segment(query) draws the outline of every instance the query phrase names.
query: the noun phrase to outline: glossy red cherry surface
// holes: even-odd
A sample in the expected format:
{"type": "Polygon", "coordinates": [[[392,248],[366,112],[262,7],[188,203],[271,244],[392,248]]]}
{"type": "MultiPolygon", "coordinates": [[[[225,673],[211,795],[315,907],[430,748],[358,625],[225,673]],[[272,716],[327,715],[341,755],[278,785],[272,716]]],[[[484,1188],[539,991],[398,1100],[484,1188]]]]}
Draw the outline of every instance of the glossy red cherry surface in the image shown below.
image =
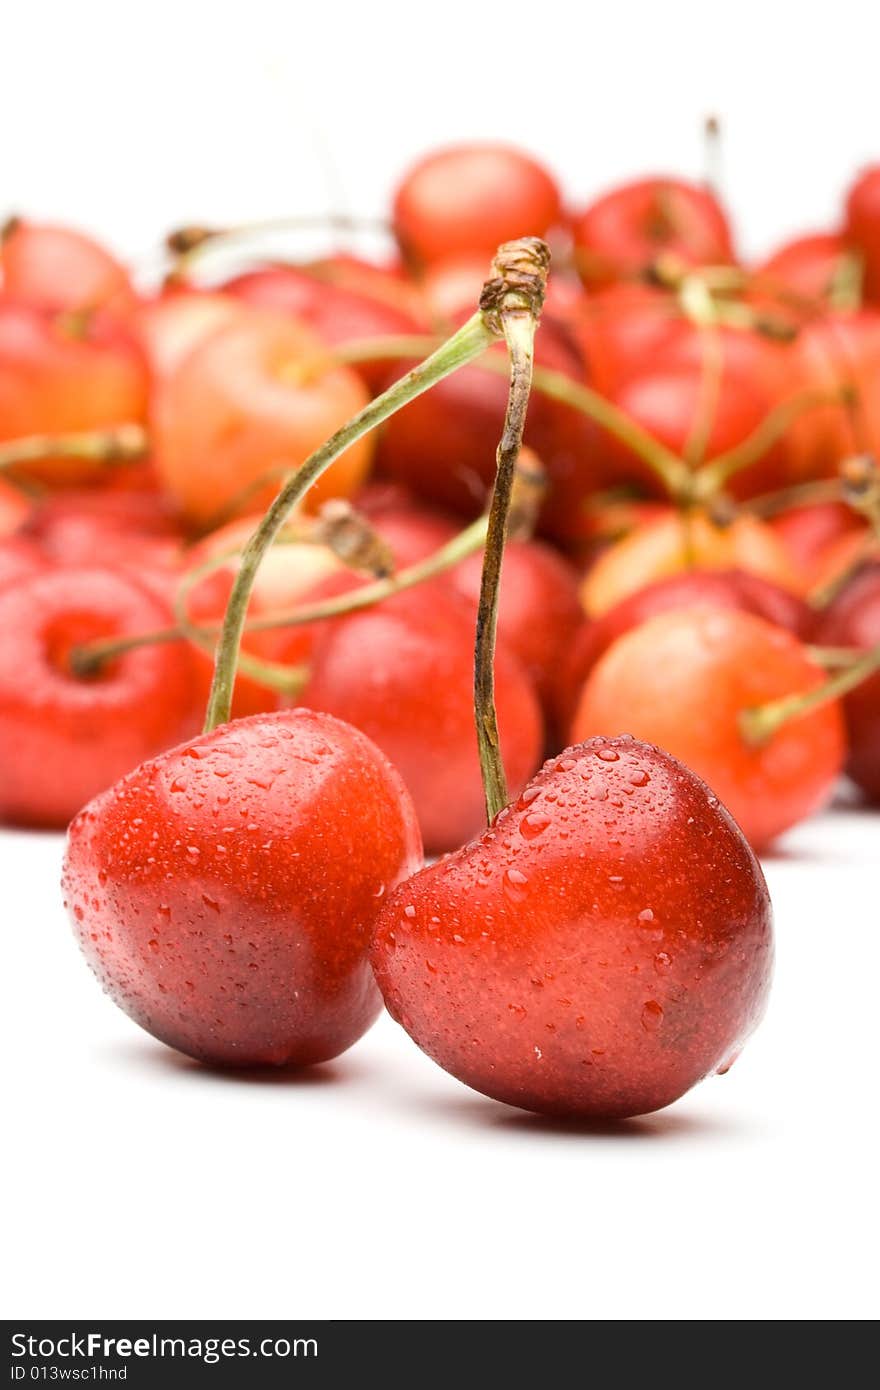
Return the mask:
{"type": "Polygon", "coordinates": [[[825,675],[794,635],[745,611],[699,607],[662,613],[619,637],[596,664],[583,689],[572,726],[572,739],[627,732],[657,743],[696,771],[722,800],[754,846],[761,848],[829,800],[845,759],[845,731],[839,702],[830,702],[788,722],[764,742],[750,742],[740,726],[740,714],[776,700],[808,692],[823,682],[825,675]]]}
{"type": "Polygon", "coordinates": [[[196,724],[189,650],[183,642],[144,646],[121,655],[86,678],[73,673],[71,650],[95,640],[139,634],[170,626],[169,606],[131,576],[107,569],[70,569],[59,567],[21,579],[0,591],[0,818],[5,822],[61,829],[88,800],[144,759],[184,738],[196,724]]]}
{"type": "Polygon", "coordinates": [[[605,194],[571,219],[576,263],[585,284],[593,288],[642,275],[663,255],[672,257],[686,265],[725,264],[733,260],[732,238],[726,215],[710,190],[680,179],[655,177],[628,183],[605,194]]]}
{"type": "Polygon", "coordinates": [[[373,949],[373,964],[388,1010],[430,1057],[466,1084],[500,1101],[545,1113],[601,1119],[645,1114],[671,1103],[703,1077],[730,1066],[763,1012],[772,964],[770,903],[761,870],[737,826],[700,780],[667,753],[627,738],[595,738],[546,764],[521,795],[478,839],[407,881],[389,898],[379,918],[373,949]]]}
{"type": "Polygon", "coordinates": [[[476,143],[445,148],[430,153],[408,171],[397,190],[393,204],[393,229],[405,257],[418,266],[461,253],[484,252],[488,261],[501,243],[520,236],[543,236],[560,217],[560,193],[554,180],[543,166],[524,152],[505,145],[476,143]]]}
{"type": "MultiPolygon", "coordinates": [[[[851,647],[857,650],[869,650],[880,644],[880,562],[867,565],[854,575],[828,607],[819,622],[816,638],[817,643],[833,647],[851,647]]],[[[880,802],[880,672],[868,678],[845,696],[843,704],[849,740],[848,774],[873,802],[880,802]]]]}
{"type": "Polygon", "coordinates": [[[86,311],[103,308],[117,314],[127,312],[135,302],[135,293],[126,269],[113,255],[91,238],[69,227],[34,222],[15,217],[0,234],[0,263],[4,293],[50,314],[86,311]]]}
{"type": "Polygon", "coordinates": [[[421,846],[413,809],[396,771],[362,733],[326,715],[298,709],[227,724],[140,766],[84,810],[71,826],[63,882],[76,937],[104,988],[126,1013],[161,1041],[200,1060],[224,1066],[305,1065],[330,1059],[352,1045],[372,1023],[382,1006],[366,957],[375,918],[384,897],[421,864],[421,846]]]}
{"type": "MultiPolygon", "coordinates": [[[[478,829],[485,812],[473,712],[474,615],[472,607],[438,580],[372,608],[328,623],[315,643],[311,676],[300,698],[306,706],[327,711],[355,725],[376,742],[401,773],[416,806],[426,850],[435,854],[460,845],[478,829]]],[[[539,705],[531,682],[516,658],[501,644],[496,659],[496,691],[502,751],[510,785],[519,790],[541,760],[543,731],[539,705]]]]}
{"type": "Polygon", "coordinates": [[[851,188],[847,197],[845,233],[848,242],[860,254],[863,264],[863,290],[866,298],[874,302],[880,302],[880,164],[874,164],[864,169],[851,188]]]}
{"type": "Polygon", "coordinates": [[[820,307],[829,297],[847,251],[845,239],[839,233],[819,233],[797,237],[780,247],[769,257],[754,268],[755,290],[773,294],[784,301],[786,297],[793,297],[795,302],[805,301],[805,307],[820,307]]]}
{"type": "Polygon", "coordinates": [[[0,590],[12,582],[41,571],[47,568],[49,561],[37,543],[28,537],[19,535],[0,537],[0,590]]]}
{"type": "Polygon", "coordinates": [[[583,624],[556,667],[554,683],[555,707],[561,728],[568,729],[584,684],[596,663],[619,636],[660,613],[698,606],[735,609],[752,613],[793,633],[802,640],[807,641],[815,627],[815,615],[805,602],[788,591],[757,575],[735,569],[724,571],[686,570],[657,581],[630,595],[595,619],[583,624]]]}

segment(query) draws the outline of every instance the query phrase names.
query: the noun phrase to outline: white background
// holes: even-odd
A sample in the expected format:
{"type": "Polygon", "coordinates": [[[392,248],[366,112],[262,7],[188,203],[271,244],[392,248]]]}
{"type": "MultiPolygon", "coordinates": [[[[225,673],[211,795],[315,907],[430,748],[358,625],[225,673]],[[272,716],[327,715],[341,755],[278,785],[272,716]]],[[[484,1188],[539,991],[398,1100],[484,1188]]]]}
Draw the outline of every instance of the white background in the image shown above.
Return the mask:
{"type": "MultiPolygon", "coordinates": [[[[728,1077],[708,1082],[666,1113],[613,1130],[567,1131],[479,1099],[442,1074],[386,1019],[339,1063],[306,1076],[248,1080],[211,1075],[151,1042],[108,1003],[78,957],[59,906],[57,837],[0,835],[8,1086],[5,1193],[11,1206],[6,1316],[253,1316],[754,1319],[864,1318],[875,1313],[878,950],[877,819],[841,811],[797,830],[767,864],[779,929],[778,977],[768,1020],[728,1077]]],[[[854,168],[880,151],[877,94],[878,20],[866,3],[745,5],[322,4],[151,5],[148,27],[129,5],[31,3],[8,16],[0,49],[0,204],[97,228],[124,251],[141,256],[169,223],[337,208],[380,214],[399,170],[426,145],[464,136],[504,136],[546,155],[576,199],[643,169],[701,174],[700,118],[718,111],[726,129],[725,177],[744,245],[755,254],[795,231],[829,224],[854,168]]]]}

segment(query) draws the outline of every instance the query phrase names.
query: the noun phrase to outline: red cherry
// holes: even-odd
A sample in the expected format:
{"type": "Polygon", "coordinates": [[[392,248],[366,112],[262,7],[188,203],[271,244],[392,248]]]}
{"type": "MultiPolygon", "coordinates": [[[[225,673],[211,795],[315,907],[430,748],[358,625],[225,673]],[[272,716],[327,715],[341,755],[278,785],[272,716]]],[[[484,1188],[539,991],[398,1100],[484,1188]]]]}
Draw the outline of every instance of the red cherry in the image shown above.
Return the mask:
{"type": "MultiPolygon", "coordinates": [[[[880,644],[880,563],[871,563],[858,572],[829,605],[818,624],[816,642],[825,646],[871,649],[880,644]]],[[[874,674],[844,696],[843,705],[850,745],[847,772],[871,801],[880,801],[880,674],[874,674]]]]}
{"type": "Polygon", "coordinates": [[[441,149],[424,157],[407,172],[393,199],[393,229],[405,257],[416,264],[429,263],[462,253],[483,252],[489,261],[500,243],[523,236],[543,236],[560,217],[560,194],[554,179],[536,160],[519,150],[504,145],[474,143],[441,149]]]}
{"type": "Polygon", "coordinates": [[[621,186],[604,195],[571,220],[577,266],[585,284],[596,288],[620,279],[635,278],[646,272],[662,254],[672,256],[690,266],[730,263],[734,258],[731,234],[725,213],[710,190],[675,178],[649,178],[621,186]]]}
{"type": "Polygon", "coordinates": [[[573,331],[587,363],[592,384],[606,396],[624,379],[645,363],[653,362],[656,346],[668,341],[670,326],[680,322],[680,309],[673,295],[647,285],[626,282],[611,285],[585,298],[573,331]]]}
{"type": "Polygon", "coordinates": [[[880,395],[875,387],[880,366],[880,313],[866,310],[858,313],[828,314],[805,325],[791,345],[789,356],[788,393],[813,391],[841,395],[846,390],[855,400],[819,405],[800,415],[789,428],[784,441],[792,481],[834,476],[840,462],[853,453],[880,452],[880,395]]]}
{"type": "MultiPolygon", "coordinates": [[[[571,566],[555,551],[543,544],[532,541],[510,541],[505,549],[498,619],[498,633],[501,640],[518,658],[530,676],[545,706],[550,704],[558,669],[584,617],[579,598],[577,577],[571,566]]],[[[449,579],[456,590],[476,605],[479,598],[483,556],[481,551],[467,558],[449,573],[449,579]]]]}
{"type": "Polygon", "coordinates": [[[430,1057],[466,1084],[495,1099],[538,1112],[595,1118],[616,1118],[646,1113],[668,1105],[709,1073],[728,1069],[763,1013],[772,965],[770,902],[761,870],[738,828],[700,780],[664,752],[627,739],[596,738],[550,762],[480,838],[409,880],[392,895],[380,914],[373,946],[373,965],[389,1011],[430,1057]]]}
{"type": "Polygon", "coordinates": [[[728,525],[718,526],[701,513],[694,513],[686,527],[677,511],[665,509],[617,541],[600,555],[586,576],[581,589],[582,605],[590,615],[599,616],[628,596],[658,580],[685,570],[742,570],[759,576],[795,594],[803,591],[802,578],[792,565],[782,543],[768,524],[744,513],[728,525]]]}
{"type": "Polygon", "coordinates": [[[27,535],[36,539],[46,554],[54,563],[68,565],[141,566],[152,569],[175,569],[180,563],[181,537],[166,499],[156,491],[112,491],[91,489],[53,494],[40,502],[32,511],[24,530],[27,535]]]}
{"type": "Polygon", "coordinates": [[[192,351],[214,333],[241,320],[244,314],[240,302],[229,295],[185,288],[170,288],[155,298],[143,302],[131,316],[130,323],[142,346],[155,382],[164,382],[171,378],[192,351]]]}
{"type": "MultiPolygon", "coordinates": [[[[245,302],[255,308],[289,314],[309,324],[329,346],[335,347],[351,342],[386,336],[412,335],[424,331],[424,325],[413,316],[381,300],[353,290],[325,283],[306,271],[293,266],[279,266],[252,271],[235,278],[224,286],[226,293],[245,302]]],[[[376,360],[356,367],[373,394],[378,393],[388,375],[389,361],[376,360]]]]}
{"type": "Polygon", "coordinates": [[[32,510],[32,500],[19,488],[4,481],[0,476],[0,538],[14,534],[22,525],[26,524],[32,510]]]}
{"type": "Polygon", "coordinates": [[[853,536],[864,537],[865,528],[851,508],[841,502],[830,501],[803,505],[790,508],[770,520],[771,527],[783,543],[794,566],[811,581],[828,546],[844,538],[853,536]]]}
{"type": "MultiPolygon", "coordinates": [[[[614,405],[678,458],[686,457],[689,443],[702,418],[705,386],[703,368],[699,363],[644,366],[639,372],[624,379],[609,395],[614,405]]],[[[724,366],[720,388],[714,400],[702,461],[708,461],[740,445],[762,424],[772,405],[760,381],[724,366]]],[[[600,432],[597,466],[600,472],[618,482],[636,482],[662,494],[662,485],[641,458],[609,432],[600,432]]],[[[731,478],[727,488],[734,496],[752,496],[785,483],[785,461],[781,448],[771,446],[756,462],[731,478]]]]}
{"type": "MultiPolygon", "coordinates": [[[[209,335],[184,360],[169,381],[159,384],[153,411],[156,466],[165,487],[188,521],[204,528],[258,480],[267,479],[259,494],[242,497],[239,514],[269,503],[278,490],[279,470],[296,468],[339,427],[365,405],[369,397],[356,374],[327,360],[327,351],[310,330],[294,319],[252,310],[238,321],[209,335]]],[[[329,497],[349,495],[362,480],[370,461],[371,440],[366,438],[349,448],[308,494],[308,505],[314,508],[329,497]]]]}
{"type": "Polygon", "coordinates": [[[382,264],[347,253],[337,253],[328,257],[310,262],[303,268],[324,284],[345,289],[378,301],[420,321],[424,318],[424,306],[418,289],[403,266],[396,260],[382,264]]]}
{"type": "Polygon", "coordinates": [[[631,594],[595,620],[585,623],[559,660],[555,670],[554,703],[560,727],[569,729],[583,687],[595,665],[618,637],[662,612],[694,607],[730,608],[751,613],[791,632],[805,642],[810,637],[815,623],[815,616],[806,603],[788,591],[759,576],[742,570],[706,571],[693,569],[669,576],[631,594]]]}
{"type": "MultiPolygon", "coordinates": [[[[479,301],[487,272],[486,254],[482,251],[449,257],[429,265],[419,279],[419,285],[430,317],[435,321],[450,323],[460,322],[462,315],[472,313],[479,301]]],[[[585,311],[585,296],[579,281],[560,272],[554,272],[547,284],[543,313],[558,323],[573,327],[585,311]]]]}
{"type": "MultiPolygon", "coordinates": [[[[301,702],[349,721],[369,736],[398,768],[412,796],[427,850],[435,854],[459,845],[478,830],[485,813],[473,712],[473,667],[474,621],[471,606],[436,580],[379,605],[326,624],[315,644],[312,671],[301,702]]],[[[538,765],[542,746],[542,720],[533,687],[516,659],[501,645],[496,659],[496,685],[502,746],[509,783],[519,789],[538,765]]]]}
{"type": "Polygon", "coordinates": [[[807,301],[823,302],[828,298],[847,248],[843,237],[836,233],[817,233],[798,237],[786,243],[754,268],[753,274],[758,288],[764,285],[769,289],[787,292],[807,301]]]}
{"type": "Polygon", "coordinates": [[[19,535],[0,537],[0,589],[27,576],[38,573],[47,568],[47,558],[36,542],[25,536],[19,535]]]}
{"type": "Polygon", "coordinates": [[[144,646],[121,655],[89,676],[76,676],[71,666],[72,649],[99,639],[139,634],[169,627],[171,618],[169,607],[132,577],[106,569],[54,569],[22,579],[0,592],[0,820],[48,828],[61,828],[93,796],[143,759],[184,738],[194,724],[190,655],[185,643],[144,646]]]}
{"type": "Polygon", "coordinates": [[[125,313],[135,303],[135,293],[127,271],[107,250],[85,235],[70,228],[37,223],[15,217],[0,235],[0,266],[5,294],[50,314],[105,308],[115,313],[125,313]]]}
{"type": "Polygon", "coordinates": [[[398,775],[366,737],[334,719],[305,709],[227,724],[138,768],[84,810],[71,825],[63,883],[73,925],[88,962],[116,1003],[149,1033],[190,1056],[222,1066],[305,1065],[331,1059],[352,1045],[373,1022],[382,1005],[366,959],[373,923],[384,895],[420,865],[421,849],[414,813],[398,775]]]}
{"type": "Polygon", "coordinates": [[[866,299],[876,302],[880,301],[880,164],[874,164],[864,169],[852,186],[847,197],[845,235],[847,242],[861,254],[864,268],[863,292],[866,299]]]}
{"type": "MultiPolygon", "coordinates": [[[[147,405],[147,371],[139,349],[117,324],[96,313],[83,324],[72,324],[22,304],[0,299],[0,440],[10,440],[30,435],[85,431],[145,420],[147,405]]],[[[46,484],[78,485],[102,476],[102,465],[88,461],[66,462],[56,468],[50,459],[44,464],[30,464],[19,472],[46,484]]]]}
{"type": "Polygon", "coordinates": [[[741,712],[815,688],[825,677],[795,636],[747,612],[695,607],[660,614],[618,638],[593,669],[582,693],[571,731],[574,740],[626,731],[658,744],[691,767],[723,801],[754,846],[763,846],[819,808],[829,797],[842,768],[846,749],[840,704],[832,702],[789,722],[760,745],[748,742],[739,724],[741,712]]]}
{"type": "MultiPolygon", "coordinates": [[[[475,366],[460,370],[402,409],[386,423],[379,442],[378,463],[386,473],[421,497],[467,516],[476,516],[483,508],[494,479],[495,453],[508,394],[505,378],[475,366]]],[[[578,411],[536,392],[531,395],[525,433],[525,442],[534,449],[546,471],[549,485],[541,521],[542,529],[558,539],[580,534],[585,499],[600,481],[593,462],[597,449],[597,428],[578,411]]],[[[536,340],[536,361],[577,381],[583,380],[583,363],[566,332],[546,319],[536,340]]]]}

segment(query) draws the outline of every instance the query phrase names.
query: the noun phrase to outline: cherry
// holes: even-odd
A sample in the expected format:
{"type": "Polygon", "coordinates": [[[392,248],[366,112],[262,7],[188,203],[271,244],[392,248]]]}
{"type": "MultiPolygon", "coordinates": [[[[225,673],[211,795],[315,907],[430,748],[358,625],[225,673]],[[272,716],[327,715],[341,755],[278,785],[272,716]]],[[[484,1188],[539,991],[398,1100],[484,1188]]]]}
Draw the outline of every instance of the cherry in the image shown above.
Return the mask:
{"type": "Polygon", "coordinates": [[[666,753],[627,738],[595,738],[546,764],[524,792],[479,838],[403,884],[385,903],[377,924],[371,958],[389,1012],[436,1062],[471,1087],[507,1104],[563,1116],[610,1118],[648,1113],[674,1101],[703,1077],[730,1066],[763,1013],[772,963],[770,904],[761,870],[737,826],[698,778],[666,753]]]}
{"type": "Polygon", "coordinates": [[[347,253],[338,252],[330,256],[312,261],[301,267],[323,284],[350,291],[386,305],[409,317],[421,321],[424,316],[424,307],[420,293],[405,267],[396,261],[380,263],[347,253]]]}
{"type": "Polygon", "coordinates": [[[14,534],[27,520],[32,509],[30,499],[23,491],[0,478],[0,538],[14,534]]]}
{"type": "MultiPolygon", "coordinates": [[[[53,317],[24,304],[0,298],[0,440],[83,431],[144,421],[147,407],[147,374],[144,360],[131,338],[114,322],[100,314],[92,314],[84,321],[53,317]]],[[[61,468],[49,456],[44,464],[30,464],[19,472],[49,485],[61,482],[75,486],[101,476],[101,463],[65,461],[61,468]]]]}
{"type": "MultiPolygon", "coordinates": [[[[153,410],[157,469],[165,487],[188,521],[198,527],[208,527],[225,507],[242,514],[266,503],[277,493],[281,471],[295,469],[324,439],[368,401],[365,388],[353,371],[331,364],[324,348],[309,329],[288,317],[252,310],[240,320],[211,334],[187,356],[171,379],[159,385],[153,410]],[[247,491],[264,478],[266,483],[253,493],[247,491]]],[[[370,455],[369,440],[355,443],[309,494],[308,505],[313,508],[328,497],[350,494],[365,475],[370,455]]]]}
{"type": "Polygon", "coordinates": [[[655,177],[628,183],[605,194],[571,219],[577,267],[585,284],[592,288],[645,274],[663,255],[687,266],[730,263],[734,258],[731,234],[724,211],[710,190],[679,179],[655,177]]]}
{"type": "MultiPolygon", "coordinates": [[[[822,646],[870,650],[880,644],[880,563],[873,562],[859,570],[828,606],[818,623],[816,639],[822,646]]],[[[880,801],[880,674],[874,674],[846,694],[843,703],[850,745],[847,773],[871,801],[880,801]]]]}
{"type": "Polygon", "coordinates": [[[0,589],[27,576],[40,572],[46,568],[48,563],[46,557],[36,542],[22,535],[0,537],[0,589]]]}
{"type": "Polygon", "coordinates": [[[72,921],[87,960],[115,1002],[154,1037],[201,1061],[224,1066],[305,1065],[334,1058],[357,1040],[376,1018],[382,1003],[370,975],[367,952],[375,916],[385,895],[419,866],[422,852],[414,812],[398,776],[378,750],[358,731],[324,714],[298,710],[251,718],[215,729],[139,767],[83,811],[70,828],[63,883],[72,921]]]}
{"type": "Polygon", "coordinates": [[[171,378],[189,354],[213,333],[238,321],[243,317],[241,304],[231,296],[181,287],[171,287],[156,297],[142,302],[131,316],[130,322],[143,348],[155,382],[164,382],[171,378]]]}
{"type": "Polygon", "coordinates": [[[801,592],[802,584],[782,542],[768,524],[746,514],[740,515],[728,525],[718,525],[701,513],[693,513],[689,520],[668,508],[628,534],[600,555],[585,579],[581,593],[583,605],[589,614],[597,617],[627,597],[655,581],[688,569],[717,570],[739,569],[759,576],[794,593],[801,592]]]}
{"type": "Polygon", "coordinates": [[[670,326],[680,321],[680,310],[674,297],[658,288],[645,284],[624,282],[612,284],[588,297],[576,322],[574,332],[587,364],[592,382],[599,391],[607,395],[624,379],[641,365],[652,361],[655,348],[668,341],[670,326]]]}
{"type": "Polygon", "coordinates": [[[179,741],[193,726],[193,698],[189,650],[183,642],[143,646],[94,669],[77,673],[76,649],[99,638],[133,635],[167,628],[172,619],[167,605],[131,576],[107,569],[78,569],[58,567],[23,578],[0,592],[0,820],[46,828],[62,828],[89,799],[143,759],[179,741]]]}
{"type": "MultiPolygon", "coordinates": [[[[227,293],[256,308],[289,314],[309,324],[329,346],[334,347],[354,341],[364,341],[385,336],[412,335],[424,330],[424,324],[412,315],[380,299],[343,287],[324,283],[306,270],[291,266],[279,266],[257,270],[238,276],[223,287],[227,293]]],[[[356,366],[372,394],[377,394],[388,377],[389,363],[378,359],[356,366]]],[[[480,286],[485,277],[484,258],[480,286]]],[[[478,299],[478,294],[468,302],[472,305],[478,299]]]]}
{"type": "Polygon", "coordinates": [[[848,243],[856,249],[862,258],[864,275],[863,290],[866,299],[880,303],[880,164],[874,164],[864,169],[850,189],[846,203],[846,216],[845,235],[848,243]]]}
{"type": "MultiPolygon", "coordinates": [[[[686,458],[703,418],[705,394],[704,373],[701,363],[648,366],[621,381],[610,394],[611,401],[629,418],[677,457],[686,458]]],[[[771,405],[760,381],[724,366],[718,389],[707,410],[697,463],[727,453],[743,443],[756,431],[767,415],[771,405]]],[[[600,432],[597,467],[602,475],[618,481],[637,482],[662,494],[662,484],[636,453],[608,432],[600,432]]],[[[737,496],[750,496],[785,482],[784,461],[780,447],[769,446],[753,463],[730,480],[729,490],[737,496]]]]}
{"type": "MultiPolygon", "coordinates": [[[[436,580],[369,609],[328,623],[315,642],[310,678],[300,698],[306,706],[327,711],[355,725],[373,739],[399,770],[413,798],[427,851],[435,854],[458,846],[479,828],[484,808],[472,707],[474,614],[470,605],[436,580]]],[[[542,744],[541,718],[533,686],[515,657],[502,645],[496,670],[502,747],[509,781],[519,789],[538,765],[542,744]]]]}
{"type": "MultiPolygon", "coordinates": [[[[426,267],[419,280],[419,285],[424,302],[430,317],[442,323],[454,323],[477,302],[485,279],[486,258],[483,252],[472,252],[439,260],[426,267]]],[[[579,281],[561,274],[555,274],[548,283],[543,314],[561,325],[572,328],[585,313],[586,298],[579,281]]]]}
{"type": "Polygon", "coordinates": [[[521,151],[504,145],[474,143],[437,150],[416,163],[405,175],[395,194],[393,206],[393,229],[405,258],[418,266],[463,253],[483,253],[488,260],[499,244],[516,237],[543,236],[560,218],[560,194],[554,179],[537,161],[521,151]]]}
{"type": "Polygon", "coordinates": [[[711,571],[690,569],[656,581],[629,595],[598,618],[583,625],[575,638],[561,654],[555,670],[554,703],[560,728],[570,728],[582,688],[596,664],[618,637],[660,613],[694,607],[730,608],[752,613],[791,632],[804,641],[809,640],[815,625],[815,616],[806,603],[787,590],[745,570],[711,571]]]}
{"type": "Polygon", "coordinates": [[[409,567],[437,551],[458,533],[459,524],[450,514],[421,505],[403,490],[391,484],[375,484],[361,491],[356,498],[356,509],[372,520],[378,532],[391,549],[397,570],[409,567]]]}
{"type": "Polygon", "coordinates": [[[89,564],[142,566],[152,569],[175,569],[180,561],[181,537],[166,499],[156,491],[115,491],[90,489],[51,494],[34,507],[23,529],[25,534],[36,539],[47,556],[55,563],[67,565],[89,564]]]}
{"type": "MultiPolygon", "coordinates": [[[[467,516],[475,516],[483,509],[493,476],[495,446],[503,417],[507,388],[504,378],[478,365],[456,373],[400,411],[387,424],[379,441],[378,464],[387,474],[423,498],[467,516]]],[[[525,439],[539,457],[548,477],[548,490],[540,527],[558,539],[579,534],[584,500],[600,480],[593,461],[597,451],[597,427],[574,408],[536,392],[531,397],[525,439]]],[[[536,347],[536,362],[578,382],[584,377],[583,361],[565,331],[548,319],[543,321],[536,347]]]]}
{"type": "Polygon", "coordinates": [[[4,294],[52,315],[104,308],[123,315],[135,303],[135,293],[127,271],[107,250],[87,236],[70,228],[12,218],[0,234],[0,267],[4,294]]]}
{"type": "Polygon", "coordinates": [[[840,501],[823,501],[790,507],[769,520],[777,536],[781,539],[792,562],[812,586],[817,574],[817,567],[821,564],[828,547],[843,539],[864,537],[865,527],[849,506],[840,501]]]}
{"type": "Polygon", "coordinates": [[[750,613],[730,609],[694,608],[662,613],[619,637],[595,666],[583,690],[571,730],[574,740],[626,731],[662,746],[701,776],[724,803],[755,847],[766,846],[785,830],[814,812],[829,798],[846,754],[843,721],[837,701],[811,710],[763,740],[748,738],[740,716],[782,697],[812,690],[822,684],[824,674],[794,635],[750,613]]]}
{"type": "Polygon", "coordinates": [[[838,314],[830,313],[805,325],[790,347],[788,388],[790,393],[813,392],[829,396],[828,402],[802,414],[791,423],[784,442],[792,481],[833,476],[840,462],[853,453],[880,451],[880,399],[876,390],[877,373],[880,368],[880,313],[867,310],[858,313],[838,314]]]}
{"type": "Polygon", "coordinates": [[[768,291],[794,296],[797,300],[822,305],[830,300],[847,251],[846,243],[839,233],[818,233],[797,237],[780,247],[769,257],[754,268],[753,274],[756,289],[766,286],[768,291]]]}

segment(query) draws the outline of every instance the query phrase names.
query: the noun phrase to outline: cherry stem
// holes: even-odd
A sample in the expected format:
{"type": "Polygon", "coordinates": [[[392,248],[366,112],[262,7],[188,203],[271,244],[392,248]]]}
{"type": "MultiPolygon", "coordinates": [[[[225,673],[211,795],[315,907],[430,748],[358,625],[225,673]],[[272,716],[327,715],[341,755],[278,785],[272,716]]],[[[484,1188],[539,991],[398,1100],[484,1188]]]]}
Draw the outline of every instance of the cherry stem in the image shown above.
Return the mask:
{"type": "Polygon", "coordinates": [[[880,669],[880,644],[851,661],[822,683],[808,691],[784,697],[755,708],[742,711],[739,717],[740,732],[747,743],[753,746],[761,746],[771,739],[785,724],[845,695],[880,669]]]}
{"type": "Polygon", "coordinates": [[[315,482],[345,450],[414,398],[480,354],[495,338],[482,313],[478,312],[435,352],[360,411],[314,452],[284,484],[242,552],[216,651],[214,675],[206,714],[205,731],[210,730],[229,720],[237,665],[251,591],[262,559],[274,541],[291,511],[315,482]]]}
{"type": "Polygon", "coordinates": [[[793,422],[806,412],[823,405],[840,404],[846,393],[815,390],[804,390],[781,402],[770,411],[752,433],[738,445],[708,462],[698,472],[696,482],[697,493],[704,500],[723,490],[731,478],[761,459],[774,444],[782,437],[793,422]]]}
{"type": "MultiPolygon", "coordinates": [[[[592,389],[553,369],[535,365],[532,372],[532,387],[538,393],[560,402],[585,415],[635,453],[657,477],[672,498],[689,495],[691,473],[680,458],[608,400],[592,389]]],[[[354,341],[334,349],[334,361],[347,365],[418,355],[436,344],[436,339],[423,336],[388,336],[354,341]]],[[[507,363],[488,355],[475,364],[481,370],[507,376],[509,369],[507,363]]]]}
{"type": "Polygon", "coordinates": [[[142,458],[148,451],[147,431],[139,424],[127,423],[105,429],[57,434],[37,434],[18,438],[0,443],[0,471],[29,463],[58,459],[117,463],[133,461],[142,458]]]}
{"type": "Polygon", "coordinates": [[[282,216],[226,226],[215,227],[196,224],[185,225],[170,231],[165,240],[165,248],[176,258],[172,275],[178,277],[192,266],[205,252],[237,241],[248,240],[276,232],[297,232],[329,229],[333,231],[389,231],[389,224],[381,219],[366,219],[343,214],[327,213],[296,217],[282,216]]]}
{"type": "Polygon", "coordinates": [[[522,444],[534,364],[534,339],[543,302],[550,257],[546,244],[534,237],[500,246],[493,266],[497,275],[484,286],[480,307],[502,333],[508,348],[510,380],[504,425],[496,456],[496,475],[490,503],[476,626],[474,669],[474,711],[487,817],[489,825],[508,801],[507,781],[501,752],[494,689],[494,662],[499,598],[504,549],[506,544],[516,468],[522,444]]]}

